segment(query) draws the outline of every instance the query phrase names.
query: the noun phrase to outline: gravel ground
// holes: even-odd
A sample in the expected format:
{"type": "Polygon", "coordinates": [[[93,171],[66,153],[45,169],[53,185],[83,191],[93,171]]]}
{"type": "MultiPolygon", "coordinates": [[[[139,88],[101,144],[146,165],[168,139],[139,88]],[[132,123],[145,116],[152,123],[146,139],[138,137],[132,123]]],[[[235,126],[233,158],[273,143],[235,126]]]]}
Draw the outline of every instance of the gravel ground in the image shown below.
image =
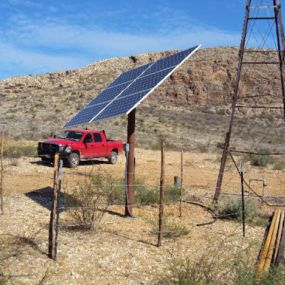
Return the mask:
{"type": "MultiPolygon", "coordinates": [[[[71,230],[66,227],[60,228],[58,260],[55,262],[47,258],[49,213],[47,206],[31,198],[29,192],[52,186],[52,168],[36,163],[36,159],[32,158],[5,162],[5,194],[4,198],[5,206],[5,213],[0,218],[0,271],[9,279],[7,284],[69,284],[154,284],[169,271],[169,265],[174,258],[190,258],[193,262],[209,252],[217,251],[217,258],[229,258],[248,246],[252,247],[250,262],[254,263],[263,237],[264,228],[260,227],[247,226],[246,238],[242,238],[241,225],[235,222],[223,221],[218,221],[208,226],[199,227],[195,224],[211,221],[211,215],[199,207],[191,205],[183,205],[183,217],[178,219],[178,209],[175,205],[166,207],[165,212],[177,223],[183,224],[189,231],[187,235],[172,239],[164,239],[161,248],[156,247],[156,236],[153,232],[154,222],[157,218],[158,209],[150,206],[134,209],[135,219],[121,217],[123,207],[117,206],[110,209],[117,214],[105,214],[99,228],[95,231],[71,230]]],[[[206,171],[207,162],[211,171],[210,180],[215,174],[215,167],[216,155],[207,158],[196,154],[186,154],[186,161],[200,162],[200,169],[193,170],[197,173],[206,171]]],[[[153,152],[139,150],[140,155],[144,154],[137,169],[146,169],[147,164],[150,172],[159,166],[159,152],[153,152]]],[[[64,169],[65,176],[73,183],[79,179],[91,166],[81,166],[76,170],[64,169]]],[[[177,167],[177,159],[179,153],[173,152],[173,156],[169,156],[167,170],[172,174],[177,167]]],[[[123,171],[124,163],[122,159],[112,169],[114,176],[119,171],[123,171]]],[[[60,219],[62,225],[68,224],[70,219],[68,213],[63,212],[60,219]]],[[[190,164],[185,166],[186,171],[190,173],[195,178],[190,164]]],[[[153,182],[157,180],[156,172],[148,178],[153,182]]],[[[106,169],[111,166],[102,164],[94,166],[106,169]]],[[[198,179],[192,181],[198,184],[198,179]]],[[[201,180],[204,184],[208,181],[201,180]]]]}

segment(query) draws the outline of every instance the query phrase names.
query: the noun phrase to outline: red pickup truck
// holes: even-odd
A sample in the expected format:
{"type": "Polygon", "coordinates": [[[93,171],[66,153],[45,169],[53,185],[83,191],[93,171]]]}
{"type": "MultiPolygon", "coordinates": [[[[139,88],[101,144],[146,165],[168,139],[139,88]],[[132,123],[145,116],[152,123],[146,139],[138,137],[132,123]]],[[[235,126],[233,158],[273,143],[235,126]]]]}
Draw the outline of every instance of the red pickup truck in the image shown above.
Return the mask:
{"type": "Polygon", "coordinates": [[[107,139],[104,131],[86,130],[65,130],[52,138],[47,140],[43,142],[38,142],[38,156],[41,157],[42,161],[48,162],[52,162],[56,151],[61,153],[65,163],[72,168],[76,167],[80,162],[82,160],[97,158],[107,158],[110,164],[115,164],[118,158],[118,154],[123,151],[123,145],[122,141],[113,141],[107,139]]]}

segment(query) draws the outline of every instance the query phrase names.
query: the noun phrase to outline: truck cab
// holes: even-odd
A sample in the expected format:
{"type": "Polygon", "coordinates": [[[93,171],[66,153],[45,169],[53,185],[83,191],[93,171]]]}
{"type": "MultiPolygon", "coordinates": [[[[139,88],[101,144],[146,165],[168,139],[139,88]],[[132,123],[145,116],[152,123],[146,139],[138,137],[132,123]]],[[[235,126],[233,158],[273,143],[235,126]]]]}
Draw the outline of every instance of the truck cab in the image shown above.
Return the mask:
{"type": "Polygon", "coordinates": [[[38,155],[43,161],[52,162],[55,152],[60,152],[64,160],[69,167],[76,167],[80,162],[80,160],[85,160],[97,158],[106,158],[110,164],[115,164],[118,158],[118,154],[123,151],[123,145],[122,141],[115,141],[107,139],[104,131],[88,130],[64,130],[54,137],[47,140],[43,142],[39,142],[38,147],[38,155]]]}

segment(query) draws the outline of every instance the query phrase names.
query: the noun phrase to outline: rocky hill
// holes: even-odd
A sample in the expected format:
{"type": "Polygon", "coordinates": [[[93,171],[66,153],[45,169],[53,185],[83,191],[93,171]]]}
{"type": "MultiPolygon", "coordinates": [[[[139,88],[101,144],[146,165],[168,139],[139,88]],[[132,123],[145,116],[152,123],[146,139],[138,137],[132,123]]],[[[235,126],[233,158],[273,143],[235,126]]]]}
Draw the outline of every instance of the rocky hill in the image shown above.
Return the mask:
{"type": "MultiPolygon", "coordinates": [[[[138,143],[147,147],[155,147],[158,137],[165,136],[170,144],[176,145],[177,137],[180,145],[186,148],[203,148],[216,145],[222,142],[230,111],[231,96],[236,75],[238,48],[218,48],[202,49],[197,52],[138,107],[137,123],[138,143]]],[[[131,56],[127,58],[116,58],[100,61],[77,70],[68,70],[64,72],[11,78],[0,82],[0,127],[7,135],[15,138],[36,139],[48,136],[52,133],[59,130],[68,119],[76,113],[122,72],[135,67],[158,59],[163,56],[173,53],[173,50],[160,53],[154,53],[131,56]]],[[[277,66],[258,66],[253,67],[245,66],[240,87],[240,95],[244,104],[272,104],[272,98],[277,98],[273,104],[280,106],[280,82],[277,66]]],[[[238,122],[246,127],[237,130],[238,140],[242,141],[252,128],[264,129],[264,124],[272,123],[272,114],[257,113],[249,109],[240,109],[238,122]]],[[[104,128],[113,136],[125,140],[126,118],[122,117],[90,125],[90,128],[104,128]]],[[[276,57],[274,53],[268,51],[264,53],[265,59],[276,57]]],[[[255,52],[247,54],[248,60],[254,60],[256,56],[255,52]]]]}

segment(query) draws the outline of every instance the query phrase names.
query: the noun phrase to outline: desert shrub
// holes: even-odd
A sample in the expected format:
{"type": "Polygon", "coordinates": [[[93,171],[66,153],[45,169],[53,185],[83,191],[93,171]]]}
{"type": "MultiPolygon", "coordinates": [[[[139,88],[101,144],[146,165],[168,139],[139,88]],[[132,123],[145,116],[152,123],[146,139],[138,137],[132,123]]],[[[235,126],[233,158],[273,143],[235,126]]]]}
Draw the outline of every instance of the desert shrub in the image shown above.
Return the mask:
{"type": "MultiPolygon", "coordinates": [[[[159,203],[159,187],[154,187],[147,185],[144,181],[140,179],[136,179],[134,185],[135,204],[142,205],[156,204],[159,203]]],[[[123,178],[119,180],[115,181],[113,185],[112,192],[110,195],[110,200],[112,204],[120,204],[124,203],[125,199],[125,182],[123,178]]],[[[180,195],[180,189],[176,187],[172,186],[165,186],[164,191],[164,203],[178,202],[180,195]]]]}
{"type": "Polygon", "coordinates": [[[251,165],[255,166],[264,167],[271,163],[272,163],[272,158],[268,155],[268,151],[264,150],[259,151],[260,154],[250,154],[245,156],[244,159],[245,161],[249,161],[251,164],[251,165]]]}
{"type": "MultiPolygon", "coordinates": [[[[126,189],[125,180],[123,179],[118,179],[113,182],[112,192],[110,194],[110,200],[111,204],[121,204],[125,202],[125,193],[126,189]]],[[[151,197],[152,193],[151,192],[148,196],[149,188],[149,187],[145,185],[144,181],[140,179],[136,179],[134,185],[134,190],[136,202],[140,200],[140,203],[145,200],[150,201],[148,200],[152,201],[151,197]]]]}
{"type": "Polygon", "coordinates": [[[164,202],[167,203],[175,202],[179,201],[180,195],[180,193],[181,189],[175,186],[171,186],[167,185],[169,186],[165,186],[164,193],[164,202]]]}
{"type": "Polygon", "coordinates": [[[204,254],[194,260],[190,257],[183,258],[179,258],[173,257],[168,266],[167,273],[160,280],[158,284],[169,285],[213,285],[228,284],[230,283],[221,282],[218,277],[222,269],[220,265],[220,261],[210,252],[208,254],[204,254]]]}
{"type": "Polygon", "coordinates": [[[150,147],[150,149],[154,151],[162,149],[161,148],[161,147],[160,143],[153,143],[150,147]]]}
{"type": "MultiPolygon", "coordinates": [[[[189,235],[190,231],[180,220],[174,217],[170,216],[163,216],[162,233],[162,237],[166,239],[173,239],[180,238],[178,237],[189,235]]],[[[151,231],[150,231],[153,235],[157,235],[158,233],[158,220],[155,218],[153,218],[149,220],[149,222],[151,226],[151,231]]]]}
{"type": "Polygon", "coordinates": [[[19,158],[24,156],[33,157],[37,155],[37,150],[36,146],[32,145],[25,145],[11,143],[10,145],[8,141],[5,145],[4,143],[4,157],[9,158],[19,158]]]}
{"type": "Polygon", "coordinates": [[[224,284],[231,285],[279,285],[284,284],[284,274],[280,268],[276,268],[270,271],[263,274],[260,279],[259,283],[257,283],[256,278],[255,268],[248,265],[237,265],[231,269],[233,269],[232,274],[228,273],[219,278],[220,273],[218,268],[222,268],[226,266],[226,263],[221,265],[221,267],[217,265],[217,261],[212,263],[202,258],[197,262],[192,262],[187,258],[184,260],[179,260],[171,264],[170,269],[171,275],[166,278],[162,278],[159,284],[170,285],[219,285],[224,284]]]}
{"type": "Polygon", "coordinates": [[[259,166],[264,167],[268,165],[269,161],[269,160],[268,156],[262,155],[251,155],[249,159],[250,159],[251,164],[255,166],[259,166]]]}
{"type": "Polygon", "coordinates": [[[190,231],[185,225],[180,222],[170,218],[171,217],[164,217],[163,222],[163,226],[162,237],[170,239],[174,239],[183,236],[187,235],[191,232],[190,231]]]}
{"type": "Polygon", "coordinates": [[[253,285],[257,284],[262,285],[279,285],[284,284],[284,272],[282,272],[281,268],[277,267],[273,268],[268,272],[264,272],[260,277],[260,281],[258,282],[257,283],[256,276],[256,269],[253,267],[248,266],[247,264],[241,263],[234,267],[234,276],[233,285],[253,285]]]}
{"type": "Polygon", "coordinates": [[[285,160],[278,160],[274,161],[273,165],[273,169],[276,170],[284,170],[285,168],[285,160]]]}
{"type": "Polygon", "coordinates": [[[248,247],[230,255],[227,252],[231,246],[231,242],[227,245],[225,244],[229,241],[225,240],[218,246],[210,246],[205,253],[195,259],[194,261],[192,257],[177,258],[174,254],[168,263],[167,271],[163,274],[158,283],[162,285],[221,285],[256,285],[254,284],[265,285],[279,285],[284,284],[284,271],[280,268],[276,267],[260,276],[260,282],[257,283],[256,276],[256,269],[254,263],[251,259],[254,247],[250,244],[248,247]]]}
{"type": "Polygon", "coordinates": [[[87,176],[86,174],[84,181],[79,184],[73,188],[70,196],[66,196],[64,203],[65,207],[70,208],[68,213],[75,222],[75,226],[79,225],[81,229],[95,230],[99,224],[110,203],[110,199],[112,188],[113,183],[109,176],[101,172],[87,176]]]}
{"type": "Polygon", "coordinates": [[[134,63],[138,62],[137,61],[137,57],[132,55],[132,56],[129,57],[130,60],[134,63]]]}
{"type": "Polygon", "coordinates": [[[191,195],[187,195],[187,200],[190,201],[197,202],[201,202],[202,200],[200,197],[194,194],[189,194],[191,195]]]}
{"type": "MultiPolygon", "coordinates": [[[[217,210],[218,214],[221,219],[227,219],[241,221],[242,219],[242,204],[241,199],[237,198],[235,199],[228,199],[223,203],[222,203],[217,206],[217,210]]],[[[258,202],[257,202],[252,199],[245,199],[245,219],[247,223],[258,225],[262,226],[267,224],[268,218],[269,218],[266,214],[262,213],[259,209],[258,202]]]]}

